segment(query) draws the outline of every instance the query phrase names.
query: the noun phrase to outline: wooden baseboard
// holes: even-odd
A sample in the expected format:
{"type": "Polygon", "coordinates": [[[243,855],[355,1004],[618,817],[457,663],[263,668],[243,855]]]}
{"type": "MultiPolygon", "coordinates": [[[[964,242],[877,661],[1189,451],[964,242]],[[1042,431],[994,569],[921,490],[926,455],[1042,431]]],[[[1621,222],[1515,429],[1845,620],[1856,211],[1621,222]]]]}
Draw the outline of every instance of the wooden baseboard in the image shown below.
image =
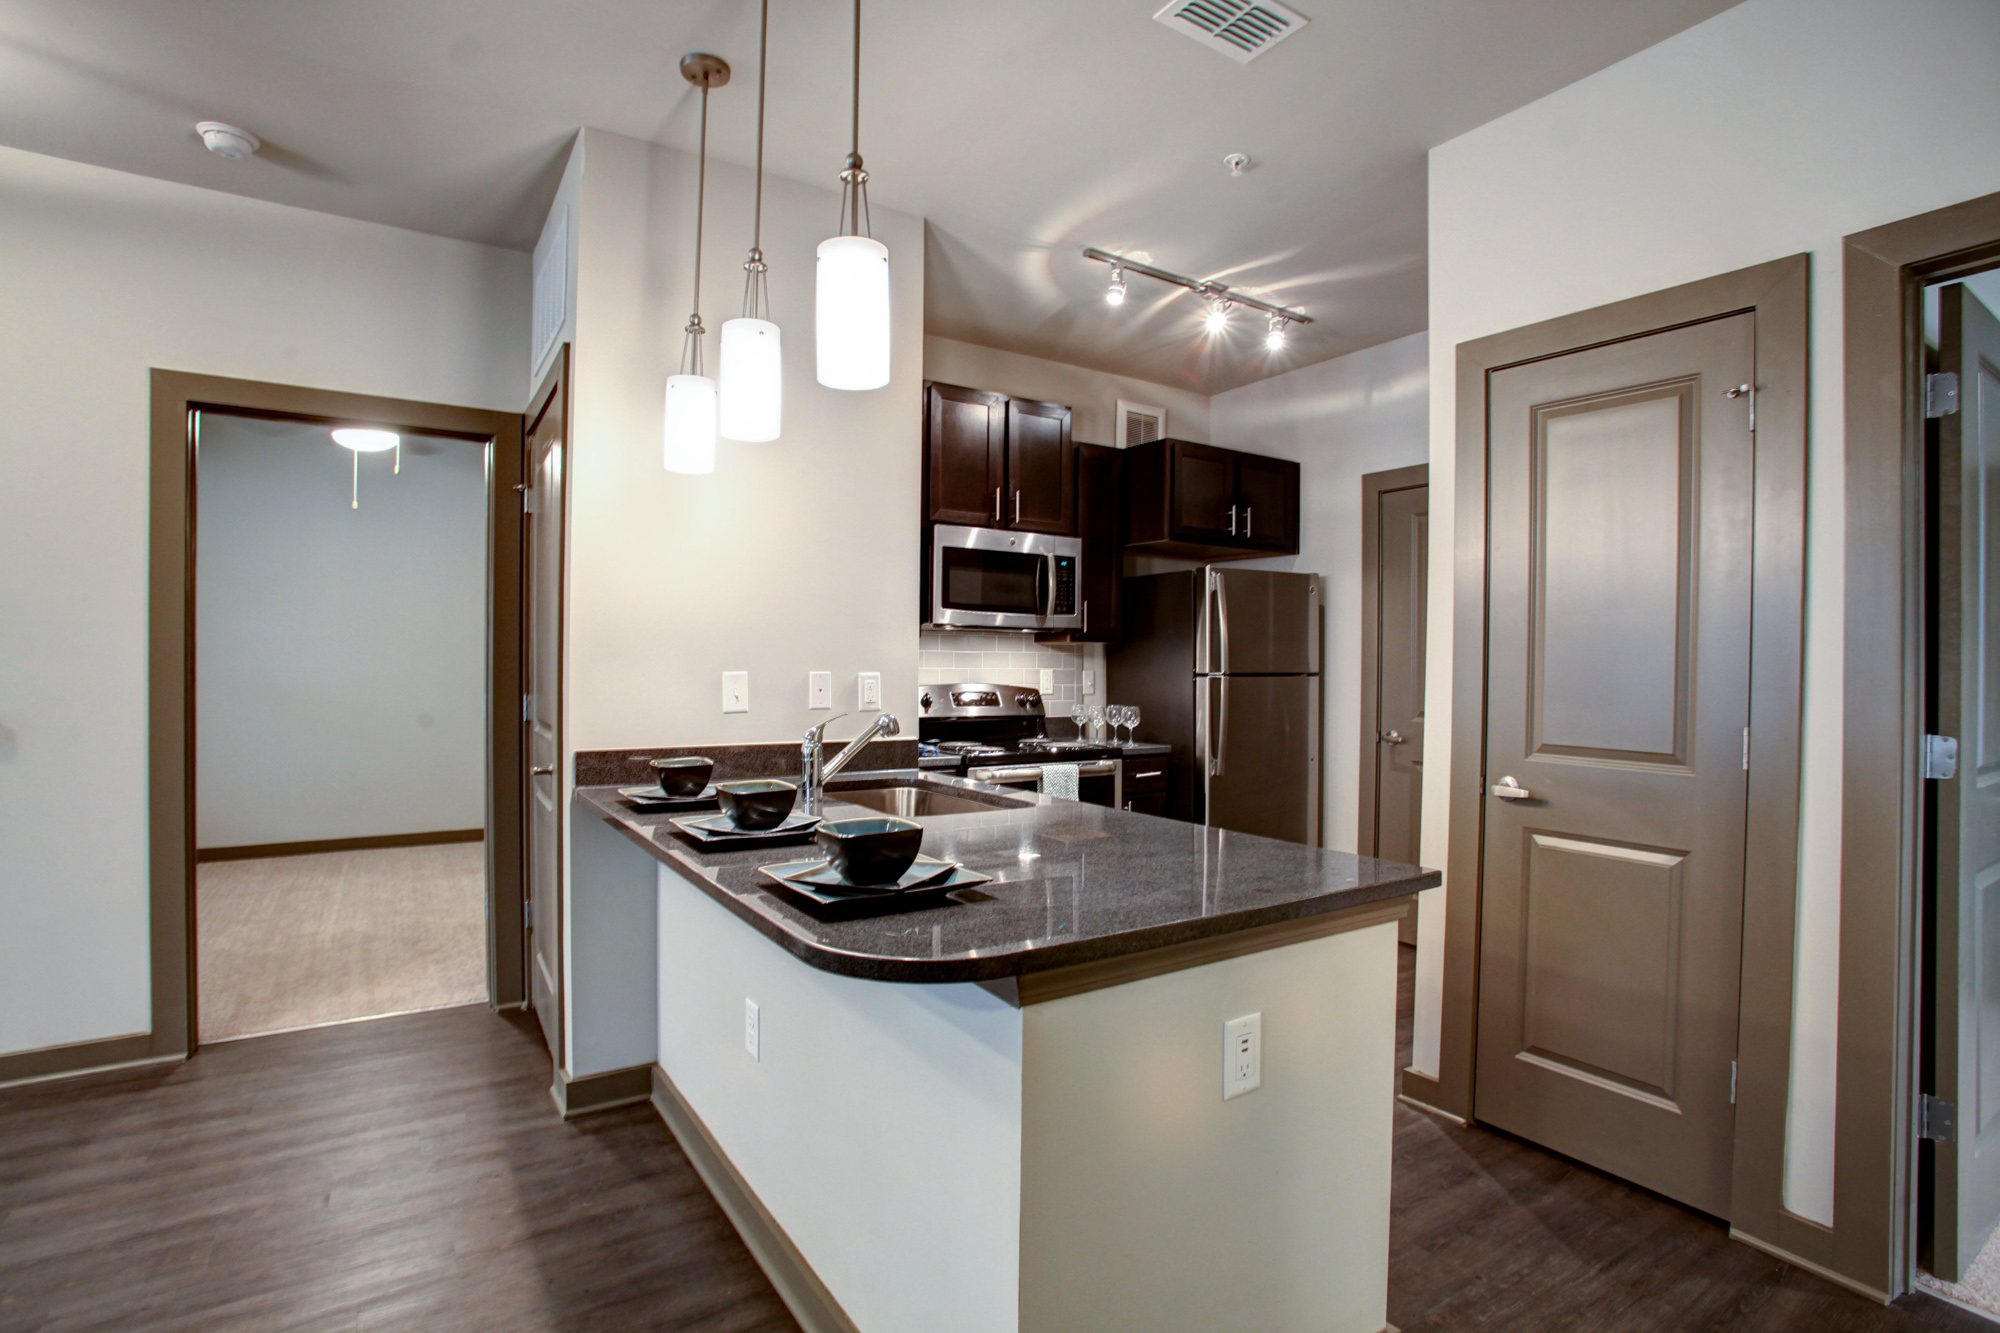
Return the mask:
{"type": "Polygon", "coordinates": [[[652,1094],[652,1065],[641,1065],[575,1078],[566,1077],[559,1068],[549,1092],[564,1120],[614,1108],[648,1101],[652,1094]]]}
{"type": "Polygon", "coordinates": [[[1732,1227],[1730,1231],[1731,1238],[1880,1304],[1888,1304],[1891,1298],[1887,1293],[1839,1273],[1820,1264],[1804,1258],[1781,1247],[1732,1227]]]}
{"type": "Polygon", "coordinates": [[[195,856],[197,863],[271,858],[350,851],[414,847],[484,841],[484,828],[467,829],[295,842],[198,849],[195,856]]]}
{"type": "Polygon", "coordinates": [[[686,1102],[663,1070],[654,1065],[650,1070],[652,1103],[805,1333],[859,1333],[858,1328],[845,1313],[777,1222],[742,1178],[692,1107],[686,1102]]]}
{"type": "Polygon", "coordinates": [[[140,1033],[0,1055],[0,1086],[24,1084],[78,1076],[155,1063],[178,1063],[186,1058],[184,1053],[157,1054],[151,1033],[140,1033]]]}

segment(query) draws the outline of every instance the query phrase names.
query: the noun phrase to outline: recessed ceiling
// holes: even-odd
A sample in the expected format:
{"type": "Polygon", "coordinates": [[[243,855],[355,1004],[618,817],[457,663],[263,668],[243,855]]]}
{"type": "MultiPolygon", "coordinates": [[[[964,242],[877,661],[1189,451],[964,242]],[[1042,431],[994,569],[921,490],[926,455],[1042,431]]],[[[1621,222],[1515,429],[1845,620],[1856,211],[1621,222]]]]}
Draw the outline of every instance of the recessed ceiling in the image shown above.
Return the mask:
{"type": "MultiPolygon", "coordinates": [[[[928,218],[926,312],[929,332],[1211,392],[1418,331],[1426,326],[1425,150],[1729,8],[1729,0],[1297,0],[1309,24],[1244,66],[1151,21],[1158,0],[867,0],[861,132],[874,201],[928,218]],[[1140,278],[1116,312],[1101,301],[1107,270],[1080,257],[1091,244],[1302,308],[1316,318],[1275,355],[1263,351],[1261,322],[1240,318],[1220,342],[1198,336],[1200,303],[1140,278]],[[1233,179],[1222,158],[1237,151],[1256,165],[1233,179]]],[[[723,54],[737,74],[711,101],[711,151],[741,164],[753,157],[756,1],[547,0],[10,0],[0,11],[0,144],[431,233],[522,249],[532,247],[574,129],[581,124],[692,149],[694,100],[676,65],[690,49],[723,54]],[[205,118],[239,124],[265,141],[256,159],[232,164],[205,151],[192,126],[205,118]]],[[[843,0],[773,0],[767,169],[831,187],[846,148],[850,6],[843,0]]]]}

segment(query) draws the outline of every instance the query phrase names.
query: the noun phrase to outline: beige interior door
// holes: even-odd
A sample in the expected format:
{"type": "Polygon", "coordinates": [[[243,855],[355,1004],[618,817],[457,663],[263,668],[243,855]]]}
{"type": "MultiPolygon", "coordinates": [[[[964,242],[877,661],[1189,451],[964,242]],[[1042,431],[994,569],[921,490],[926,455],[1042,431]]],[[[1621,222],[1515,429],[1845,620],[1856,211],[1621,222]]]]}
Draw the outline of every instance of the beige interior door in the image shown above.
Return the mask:
{"type": "Polygon", "coordinates": [[[1754,315],[1743,313],[1497,371],[1489,376],[1489,619],[1485,825],[1475,1117],[1721,1217],[1729,1216],[1743,883],[1751,596],[1752,396],[1729,391],[1754,383],[1754,315]]]}
{"type": "MultiPolygon", "coordinates": [[[[1373,714],[1364,724],[1363,744],[1369,749],[1371,808],[1362,813],[1370,825],[1364,832],[1368,853],[1383,859],[1419,865],[1423,767],[1428,528],[1428,484],[1383,489],[1375,495],[1373,604],[1375,657],[1373,714]]],[[[1403,943],[1415,943],[1417,916],[1414,909],[1398,923],[1403,943]]]]}
{"type": "Polygon", "coordinates": [[[1940,369],[1958,377],[1958,407],[1938,419],[1935,516],[1936,598],[1933,701],[1936,733],[1957,741],[1956,774],[1933,783],[1935,817],[1932,1092],[1953,1105],[1953,1132],[1931,1148],[1929,1267],[1939,1277],[1957,1281],[2000,1221],[2000,530],[2000,322],[1961,284],[1940,292],[1940,369]]]}
{"type": "Polygon", "coordinates": [[[530,1001],[558,1067],[563,1061],[561,900],[562,812],[562,651],[568,348],[564,349],[529,418],[526,441],[524,520],[526,527],[528,651],[525,678],[526,761],[529,765],[527,829],[530,1001]]]}

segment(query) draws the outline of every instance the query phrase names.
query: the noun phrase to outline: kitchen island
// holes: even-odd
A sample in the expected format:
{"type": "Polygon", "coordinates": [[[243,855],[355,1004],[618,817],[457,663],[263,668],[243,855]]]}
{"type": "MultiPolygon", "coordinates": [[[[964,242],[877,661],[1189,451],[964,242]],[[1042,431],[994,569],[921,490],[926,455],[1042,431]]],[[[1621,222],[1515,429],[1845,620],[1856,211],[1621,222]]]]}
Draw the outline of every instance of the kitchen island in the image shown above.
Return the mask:
{"type": "MultiPolygon", "coordinates": [[[[700,852],[606,787],[577,790],[577,839],[591,823],[628,849],[616,856],[598,834],[577,875],[646,857],[653,878],[655,1102],[805,1327],[886,1332],[1240,1329],[1377,1333],[1385,1326],[1397,919],[1435,872],[913,772],[847,775],[830,785],[826,817],[876,813],[855,804],[894,786],[935,793],[923,851],[994,877],[938,907],[858,920],[825,921],[762,887],[757,868],[812,849],[700,852]],[[1261,1087],[1224,1100],[1224,1023],[1255,1014],[1261,1023],[1261,1087]]],[[[576,987],[586,989],[589,939],[572,942],[576,987]]]]}

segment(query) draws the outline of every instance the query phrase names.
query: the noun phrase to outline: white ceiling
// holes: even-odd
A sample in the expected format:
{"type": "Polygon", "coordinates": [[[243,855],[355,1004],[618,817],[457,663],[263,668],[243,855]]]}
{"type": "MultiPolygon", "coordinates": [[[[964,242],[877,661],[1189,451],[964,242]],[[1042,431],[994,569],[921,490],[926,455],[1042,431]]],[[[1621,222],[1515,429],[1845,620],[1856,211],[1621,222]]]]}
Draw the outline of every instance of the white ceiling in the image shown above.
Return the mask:
{"type": "MultiPolygon", "coordinates": [[[[1211,392],[1417,331],[1425,326],[1425,150],[1724,10],[1737,0],[1290,0],[1312,24],[1246,67],[1150,21],[1157,0],[869,0],[864,11],[862,140],[874,201],[928,218],[926,326],[933,333],[1211,392]],[[1197,335],[1197,301],[1140,278],[1122,311],[1102,304],[1106,269],[1080,258],[1086,244],[1148,256],[1154,264],[1303,308],[1317,320],[1275,358],[1262,350],[1262,324],[1241,315],[1220,345],[1197,335]],[[1258,165],[1233,180],[1220,159],[1246,152],[1258,165]]],[[[736,80],[711,96],[711,152],[744,165],[753,158],[757,3],[741,0],[0,0],[0,144],[440,235],[524,249],[532,246],[574,128],[583,124],[692,149],[694,95],[676,72],[681,53],[709,49],[733,63],[736,80]],[[208,117],[244,125],[266,141],[257,159],[233,164],[204,152],[191,125],[208,117]]],[[[846,149],[850,6],[843,0],[773,0],[767,170],[831,187],[846,149]]]]}

